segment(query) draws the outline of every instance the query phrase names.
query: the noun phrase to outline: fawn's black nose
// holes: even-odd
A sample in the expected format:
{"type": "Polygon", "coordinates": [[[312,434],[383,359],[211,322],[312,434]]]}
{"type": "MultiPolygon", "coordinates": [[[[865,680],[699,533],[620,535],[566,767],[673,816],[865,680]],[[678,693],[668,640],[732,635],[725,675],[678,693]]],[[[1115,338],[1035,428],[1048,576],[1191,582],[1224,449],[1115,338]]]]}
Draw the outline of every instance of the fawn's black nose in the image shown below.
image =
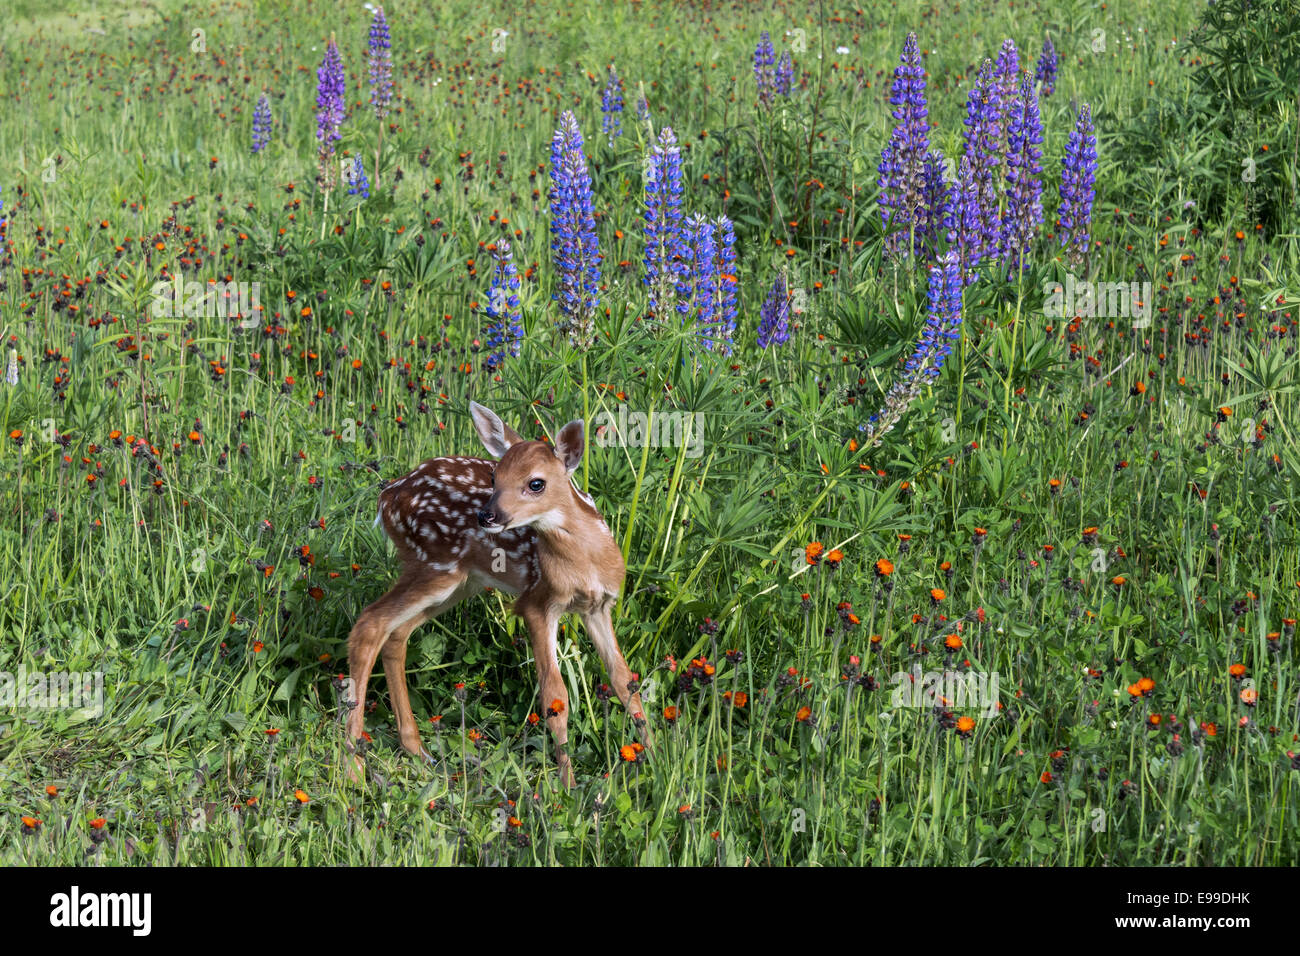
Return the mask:
{"type": "Polygon", "coordinates": [[[480,526],[485,528],[495,526],[497,523],[496,517],[493,511],[489,509],[484,509],[477,512],[477,519],[480,526]]]}

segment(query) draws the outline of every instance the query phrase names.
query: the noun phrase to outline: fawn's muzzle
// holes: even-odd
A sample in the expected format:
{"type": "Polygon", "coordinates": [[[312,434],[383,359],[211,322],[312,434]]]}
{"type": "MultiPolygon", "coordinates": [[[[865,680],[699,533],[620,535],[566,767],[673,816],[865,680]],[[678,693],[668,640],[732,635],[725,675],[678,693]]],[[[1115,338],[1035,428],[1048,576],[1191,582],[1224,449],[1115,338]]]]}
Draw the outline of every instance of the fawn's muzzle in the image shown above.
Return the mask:
{"type": "Polygon", "coordinates": [[[485,529],[495,529],[500,530],[502,526],[506,523],[506,519],[495,511],[490,504],[477,513],[477,519],[480,526],[485,529]]]}

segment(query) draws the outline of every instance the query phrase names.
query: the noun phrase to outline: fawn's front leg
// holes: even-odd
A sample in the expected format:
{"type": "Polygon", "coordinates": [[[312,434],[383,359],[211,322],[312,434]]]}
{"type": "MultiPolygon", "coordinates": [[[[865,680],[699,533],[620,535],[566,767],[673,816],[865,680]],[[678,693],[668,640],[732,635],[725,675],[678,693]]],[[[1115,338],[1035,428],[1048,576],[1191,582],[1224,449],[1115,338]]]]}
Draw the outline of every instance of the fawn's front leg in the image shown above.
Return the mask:
{"type": "Polygon", "coordinates": [[[631,692],[632,675],[619,647],[612,625],[612,609],[615,598],[609,597],[593,610],[582,613],[582,620],[603,662],[615,692],[635,723],[643,743],[648,748],[651,744],[649,722],[644,712],[639,692],[631,692]]]}
{"type": "Polygon", "coordinates": [[[559,614],[552,608],[528,604],[521,600],[523,607],[516,606],[516,611],[524,620],[530,634],[531,645],[538,676],[541,706],[554,742],[557,768],[564,787],[571,788],[575,782],[567,750],[568,693],[559,668],[557,650],[557,633],[559,614]]]}

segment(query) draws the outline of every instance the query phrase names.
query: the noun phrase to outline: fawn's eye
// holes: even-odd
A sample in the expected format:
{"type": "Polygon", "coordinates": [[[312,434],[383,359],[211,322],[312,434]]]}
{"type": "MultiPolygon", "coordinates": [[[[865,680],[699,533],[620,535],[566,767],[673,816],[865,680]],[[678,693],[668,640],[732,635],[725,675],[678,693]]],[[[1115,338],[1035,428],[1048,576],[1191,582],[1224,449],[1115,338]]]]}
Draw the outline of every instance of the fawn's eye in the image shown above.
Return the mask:
{"type": "Polygon", "coordinates": [[[529,490],[535,493],[541,492],[545,486],[545,480],[538,478],[534,478],[528,484],[529,490]]]}

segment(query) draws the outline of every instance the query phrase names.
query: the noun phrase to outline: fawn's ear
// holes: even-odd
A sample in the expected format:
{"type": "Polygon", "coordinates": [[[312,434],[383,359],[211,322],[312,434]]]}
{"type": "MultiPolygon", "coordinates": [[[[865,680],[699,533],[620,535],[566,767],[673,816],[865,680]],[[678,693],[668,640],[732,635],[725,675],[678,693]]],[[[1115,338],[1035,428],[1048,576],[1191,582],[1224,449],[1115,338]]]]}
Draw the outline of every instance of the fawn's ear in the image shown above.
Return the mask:
{"type": "Polygon", "coordinates": [[[470,401],[470,412],[476,429],[487,451],[496,458],[502,458],[510,446],[523,440],[516,432],[504,424],[498,416],[489,409],[475,402],[470,401]]]}
{"type": "Polygon", "coordinates": [[[584,447],[584,422],[579,419],[570,422],[561,429],[557,437],[555,451],[557,457],[562,461],[568,474],[572,474],[576,470],[582,459],[584,447]]]}

